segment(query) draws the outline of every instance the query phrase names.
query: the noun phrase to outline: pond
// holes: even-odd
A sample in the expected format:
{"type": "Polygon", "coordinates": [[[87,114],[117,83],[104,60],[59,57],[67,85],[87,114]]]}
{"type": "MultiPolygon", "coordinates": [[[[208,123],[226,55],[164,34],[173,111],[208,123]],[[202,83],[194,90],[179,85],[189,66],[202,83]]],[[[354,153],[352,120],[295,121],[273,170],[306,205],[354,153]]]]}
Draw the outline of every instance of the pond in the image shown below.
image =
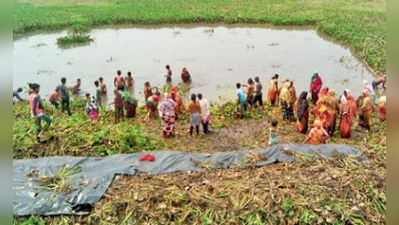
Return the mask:
{"type": "Polygon", "coordinates": [[[174,84],[181,82],[180,75],[183,67],[187,67],[193,78],[191,93],[203,93],[210,101],[217,102],[235,99],[235,86],[237,82],[246,83],[248,78],[259,76],[265,87],[269,85],[271,77],[275,74],[279,74],[281,80],[289,78],[295,81],[298,92],[309,89],[311,76],[314,71],[319,71],[326,85],[340,93],[349,87],[357,96],[362,90],[363,79],[372,80],[373,76],[359,60],[354,57],[350,50],[320,35],[311,27],[277,27],[251,26],[202,25],[198,26],[175,26],[169,27],[147,26],[125,27],[106,27],[92,30],[91,35],[95,40],[92,44],[70,48],[60,48],[57,44],[57,38],[65,36],[68,32],[32,34],[14,41],[13,58],[13,89],[24,86],[29,82],[41,83],[41,96],[48,96],[59,83],[62,77],[68,77],[68,85],[73,85],[77,78],[83,79],[82,92],[95,93],[94,81],[103,76],[109,88],[113,85],[113,80],[117,70],[122,70],[124,74],[131,70],[136,81],[136,98],[141,95],[144,82],[151,81],[152,86],[165,86],[165,65],[171,65],[174,75],[174,84]]]}

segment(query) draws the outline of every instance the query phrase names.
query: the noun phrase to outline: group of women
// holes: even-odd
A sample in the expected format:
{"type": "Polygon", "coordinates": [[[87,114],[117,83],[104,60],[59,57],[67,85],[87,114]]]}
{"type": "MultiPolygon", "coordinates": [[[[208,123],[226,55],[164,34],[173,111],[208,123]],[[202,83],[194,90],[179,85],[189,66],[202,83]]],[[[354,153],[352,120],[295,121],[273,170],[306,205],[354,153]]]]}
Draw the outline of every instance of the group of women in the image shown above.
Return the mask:
{"type": "MultiPolygon", "coordinates": [[[[371,130],[371,116],[375,108],[375,104],[377,100],[374,89],[379,87],[371,87],[370,83],[365,80],[362,94],[356,101],[350,90],[345,90],[341,97],[337,99],[335,90],[331,90],[327,87],[323,88],[323,82],[318,72],[315,72],[312,78],[311,84],[309,92],[302,92],[297,100],[296,91],[292,81],[288,80],[284,81],[281,88],[278,87],[278,75],[274,76],[271,82],[268,94],[268,99],[273,106],[279,101],[281,105],[283,117],[284,121],[292,122],[296,121],[297,125],[298,131],[306,135],[309,129],[309,122],[310,114],[314,115],[314,126],[305,142],[307,144],[317,145],[326,143],[327,139],[335,134],[337,123],[339,119],[339,134],[341,138],[348,139],[352,137],[352,128],[356,117],[359,116],[359,126],[369,131],[371,130]],[[309,95],[311,99],[311,103],[314,107],[312,110],[310,104],[308,100],[309,95]]],[[[382,96],[379,100],[379,118],[382,122],[386,120],[386,96],[382,96]]]]}

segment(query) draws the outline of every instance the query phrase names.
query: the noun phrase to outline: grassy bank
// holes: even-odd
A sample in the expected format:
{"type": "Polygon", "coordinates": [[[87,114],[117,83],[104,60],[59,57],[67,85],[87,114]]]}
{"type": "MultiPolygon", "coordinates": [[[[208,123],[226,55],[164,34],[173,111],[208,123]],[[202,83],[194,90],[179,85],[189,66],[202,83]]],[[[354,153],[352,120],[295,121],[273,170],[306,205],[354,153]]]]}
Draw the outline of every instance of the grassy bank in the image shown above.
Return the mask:
{"type": "Polygon", "coordinates": [[[13,33],[16,35],[32,31],[61,29],[81,25],[92,27],[101,25],[122,24],[153,24],[176,23],[250,23],[280,25],[316,25],[318,30],[349,46],[360,59],[364,59],[371,68],[379,75],[386,73],[386,2],[379,0],[305,0],[299,1],[287,0],[283,1],[273,0],[255,0],[250,2],[243,0],[165,0],[161,1],[155,0],[138,1],[134,0],[69,0],[65,1],[57,0],[42,1],[32,0],[14,0],[13,9],[13,33]]]}

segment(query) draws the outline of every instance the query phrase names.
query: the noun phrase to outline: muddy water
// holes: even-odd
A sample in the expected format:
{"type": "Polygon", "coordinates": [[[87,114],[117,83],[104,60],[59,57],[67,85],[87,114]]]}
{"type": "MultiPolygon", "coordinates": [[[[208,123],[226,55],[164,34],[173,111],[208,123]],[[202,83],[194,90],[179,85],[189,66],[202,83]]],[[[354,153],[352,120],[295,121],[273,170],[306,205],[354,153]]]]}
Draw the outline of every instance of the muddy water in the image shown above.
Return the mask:
{"type": "Polygon", "coordinates": [[[281,79],[290,78],[296,81],[297,91],[308,90],[312,73],[317,70],[321,75],[326,85],[340,93],[348,87],[356,94],[361,92],[363,79],[371,80],[373,76],[353,55],[349,50],[320,36],[316,31],[310,28],[271,28],[251,26],[242,27],[238,26],[226,27],[227,26],[203,27],[153,27],[105,28],[93,30],[91,34],[96,41],[88,45],[65,49],[56,46],[57,38],[66,35],[66,32],[31,35],[14,41],[13,58],[13,88],[25,86],[27,82],[36,82],[42,85],[42,95],[47,96],[55,89],[61,77],[67,77],[71,86],[78,77],[83,80],[83,92],[95,93],[93,82],[100,77],[104,77],[110,90],[117,69],[126,72],[131,71],[136,81],[136,97],[141,96],[144,81],[150,81],[154,85],[162,87],[165,83],[165,65],[170,64],[174,74],[174,84],[180,83],[181,68],[187,67],[193,77],[193,83],[191,89],[193,93],[204,93],[207,98],[215,102],[235,99],[235,83],[244,82],[250,77],[259,76],[266,87],[275,73],[280,74],[281,79]]]}

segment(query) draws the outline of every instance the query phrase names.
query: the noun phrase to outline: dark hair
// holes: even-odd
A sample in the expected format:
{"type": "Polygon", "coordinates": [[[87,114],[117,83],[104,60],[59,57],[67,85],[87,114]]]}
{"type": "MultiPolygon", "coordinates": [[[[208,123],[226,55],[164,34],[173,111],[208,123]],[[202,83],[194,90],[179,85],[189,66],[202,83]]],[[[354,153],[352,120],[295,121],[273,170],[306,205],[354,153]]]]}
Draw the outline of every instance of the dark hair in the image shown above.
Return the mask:
{"type": "Polygon", "coordinates": [[[203,96],[200,92],[198,95],[197,95],[200,100],[202,100],[203,96]]]}
{"type": "Polygon", "coordinates": [[[100,83],[101,82],[104,80],[101,76],[99,79],[100,83]]]}
{"type": "Polygon", "coordinates": [[[196,102],[197,95],[196,94],[192,94],[191,96],[191,100],[194,102],[196,102]]]}
{"type": "Polygon", "coordinates": [[[94,83],[97,88],[99,85],[99,81],[95,81],[94,83]]]}
{"type": "Polygon", "coordinates": [[[81,79],[77,79],[77,82],[81,82],[81,79]]]}
{"type": "Polygon", "coordinates": [[[279,79],[279,75],[277,74],[275,74],[274,79],[279,79]]]}
{"type": "Polygon", "coordinates": [[[38,84],[30,84],[30,87],[34,92],[38,90],[39,88],[40,90],[40,85],[38,84]]]}
{"type": "Polygon", "coordinates": [[[17,92],[21,93],[23,90],[22,88],[18,88],[17,92]]]}
{"type": "Polygon", "coordinates": [[[63,84],[66,84],[67,80],[65,77],[61,79],[61,83],[63,84]]]}
{"type": "Polygon", "coordinates": [[[248,80],[248,84],[252,85],[253,83],[254,85],[254,82],[252,78],[249,78],[248,80]]]}
{"type": "Polygon", "coordinates": [[[241,88],[241,84],[239,83],[236,84],[237,89],[241,88]]]}
{"type": "Polygon", "coordinates": [[[170,65],[166,65],[166,69],[170,69],[170,65]]]}
{"type": "Polygon", "coordinates": [[[130,72],[128,72],[127,75],[130,76],[133,74],[130,72]]]}
{"type": "Polygon", "coordinates": [[[92,95],[90,93],[86,93],[86,97],[88,98],[92,95]]]}
{"type": "Polygon", "coordinates": [[[258,82],[260,82],[260,78],[259,77],[255,77],[255,81],[258,82]]]}
{"type": "Polygon", "coordinates": [[[278,122],[275,120],[272,120],[271,124],[274,128],[275,127],[278,125],[278,122]]]}
{"type": "Polygon", "coordinates": [[[122,73],[119,69],[117,72],[118,75],[122,75],[122,73]]]}

